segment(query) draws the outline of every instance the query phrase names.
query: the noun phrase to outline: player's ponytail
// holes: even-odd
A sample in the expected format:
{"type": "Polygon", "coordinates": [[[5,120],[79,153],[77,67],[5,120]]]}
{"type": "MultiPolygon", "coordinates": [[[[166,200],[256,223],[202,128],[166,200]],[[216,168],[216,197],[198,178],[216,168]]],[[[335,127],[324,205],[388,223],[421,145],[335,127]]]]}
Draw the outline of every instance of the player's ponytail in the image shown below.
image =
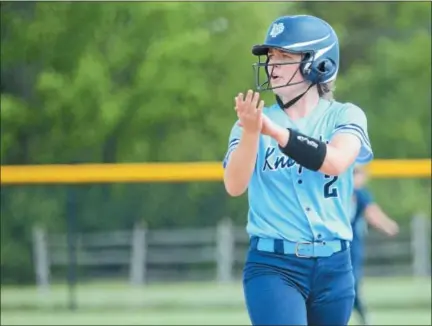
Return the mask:
{"type": "Polygon", "coordinates": [[[328,100],[332,100],[334,99],[334,95],[333,93],[335,89],[335,83],[336,82],[332,81],[327,83],[318,84],[318,92],[320,97],[325,99],[328,100]]]}

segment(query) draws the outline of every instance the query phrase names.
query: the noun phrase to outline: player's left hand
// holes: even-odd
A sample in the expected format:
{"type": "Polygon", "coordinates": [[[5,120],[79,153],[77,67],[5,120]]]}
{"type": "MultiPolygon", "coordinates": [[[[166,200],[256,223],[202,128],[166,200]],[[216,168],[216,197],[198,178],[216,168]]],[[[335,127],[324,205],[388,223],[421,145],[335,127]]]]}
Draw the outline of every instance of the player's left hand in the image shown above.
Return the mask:
{"type": "MultiPolygon", "coordinates": [[[[277,132],[281,127],[276,124],[268,117],[264,114],[262,114],[262,123],[261,134],[271,136],[269,137],[273,137],[275,136],[277,132]]],[[[241,128],[242,126],[242,124],[239,120],[238,124],[241,128]]]]}

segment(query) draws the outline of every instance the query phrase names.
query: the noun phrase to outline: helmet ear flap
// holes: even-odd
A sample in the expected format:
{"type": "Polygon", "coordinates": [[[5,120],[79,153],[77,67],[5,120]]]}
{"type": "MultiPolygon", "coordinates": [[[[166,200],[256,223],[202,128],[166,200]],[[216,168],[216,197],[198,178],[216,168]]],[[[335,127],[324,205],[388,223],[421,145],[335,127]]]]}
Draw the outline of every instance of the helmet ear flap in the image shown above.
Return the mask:
{"type": "Polygon", "coordinates": [[[318,71],[323,74],[333,74],[336,70],[336,66],[334,62],[333,62],[329,59],[323,59],[317,66],[318,71]]]}
{"type": "Polygon", "coordinates": [[[320,83],[326,80],[327,80],[337,72],[337,67],[335,63],[332,60],[328,59],[322,59],[324,60],[320,61],[316,68],[318,72],[317,77],[317,82],[320,83]]]}
{"type": "Polygon", "coordinates": [[[301,64],[301,70],[302,74],[306,80],[308,80],[313,83],[321,83],[322,81],[327,79],[335,73],[337,69],[336,64],[332,61],[328,59],[324,59],[316,61],[312,61],[312,62],[308,60],[307,55],[305,55],[305,59],[302,61],[306,61],[301,64]]]}

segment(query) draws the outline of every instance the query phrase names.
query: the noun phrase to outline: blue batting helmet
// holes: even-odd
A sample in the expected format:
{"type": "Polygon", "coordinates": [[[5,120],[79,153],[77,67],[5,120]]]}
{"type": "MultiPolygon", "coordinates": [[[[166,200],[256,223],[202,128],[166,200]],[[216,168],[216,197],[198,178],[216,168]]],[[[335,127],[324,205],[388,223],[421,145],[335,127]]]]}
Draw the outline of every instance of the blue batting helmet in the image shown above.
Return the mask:
{"type": "MultiPolygon", "coordinates": [[[[295,16],[284,16],[277,19],[273,22],[267,32],[265,40],[263,44],[253,46],[252,53],[257,56],[267,56],[269,49],[271,48],[295,54],[301,54],[302,58],[300,62],[278,63],[278,65],[292,64],[300,64],[299,69],[305,80],[313,84],[327,83],[335,79],[339,68],[339,45],[337,36],[334,30],[328,23],[317,17],[306,15],[297,15],[295,16]]],[[[265,62],[260,62],[253,64],[256,76],[256,85],[258,90],[268,90],[276,88],[270,85],[268,68],[274,64],[268,64],[268,57],[265,62]],[[267,80],[263,82],[260,81],[260,68],[264,68],[267,80]]],[[[285,85],[276,87],[278,88],[298,84],[289,82],[285,85]]]]}

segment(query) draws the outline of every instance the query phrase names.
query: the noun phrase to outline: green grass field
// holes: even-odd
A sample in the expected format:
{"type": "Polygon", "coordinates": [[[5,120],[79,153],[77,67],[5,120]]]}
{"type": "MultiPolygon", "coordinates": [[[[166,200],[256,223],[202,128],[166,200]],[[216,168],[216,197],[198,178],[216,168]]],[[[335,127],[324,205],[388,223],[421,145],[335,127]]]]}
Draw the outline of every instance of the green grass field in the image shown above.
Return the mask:
{"type": "MultiPolygon", "coordinates": [[[[65,286],[53,286],[48,293],[38,293],[34,287],[1,287],[1,325],[146,325],[246,325],[250,324],[244,307],[241,283],[237,283],[222,285],[205,283],[154,284],[139,288],[133,288],[126,284],[112,283],[80,284],[76,292],[78,310],[74,312],[67,310],[68,293],[65,286]]],[[[431,325],[431,279],[394,278],[366,279],[363,291],[375,325],[431,325]]],[[[351,324],[356,325],[355,315],[351,324]]]]}

